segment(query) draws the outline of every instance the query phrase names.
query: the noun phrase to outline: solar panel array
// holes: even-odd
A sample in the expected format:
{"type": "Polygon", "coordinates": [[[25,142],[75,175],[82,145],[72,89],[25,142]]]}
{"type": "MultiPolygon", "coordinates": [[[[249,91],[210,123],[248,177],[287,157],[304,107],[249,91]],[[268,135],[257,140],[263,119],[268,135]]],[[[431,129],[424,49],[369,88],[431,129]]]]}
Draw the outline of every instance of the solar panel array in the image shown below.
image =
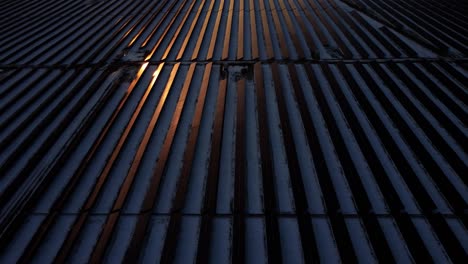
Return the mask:
{"type": "Polygon", "coordinates": [[[467,13],[468,6],[464,2],[356,0],[134,1],[22,1],[4,1],[0,5],[0,140],[0,263],[52,262],[162,262],[233,263],[284,262],[458,262],[468,258],[468,186],[466,174],[468,164],[467,13]]]}

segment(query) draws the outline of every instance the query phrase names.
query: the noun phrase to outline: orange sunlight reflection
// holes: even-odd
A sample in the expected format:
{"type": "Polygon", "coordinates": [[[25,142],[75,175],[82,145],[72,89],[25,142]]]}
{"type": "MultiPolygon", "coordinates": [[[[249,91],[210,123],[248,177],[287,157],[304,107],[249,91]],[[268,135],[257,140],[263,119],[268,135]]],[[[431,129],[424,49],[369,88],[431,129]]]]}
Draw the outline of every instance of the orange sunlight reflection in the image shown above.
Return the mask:
{"type": "MultiPolygon", "coordinates": [[[[162,70],[162,68],[164,65],[164,63],[160,64],[153,74],[153,77],[149,85],[148,84],[148,89],[151,89],[156,81],[159,75],[162,70]]],[[[148,63],[147,61],[146,63],[148,63]]]]}
{"type": "Polygon", "coordinates": [[[144,72],[149,64],[149,62],[144,62],[146,63],[143,63],[136,76],[133,80],[131,84],[129,86],[127,90],[127,92],[132,91],[136,84],[137,83],[144,72]]]}

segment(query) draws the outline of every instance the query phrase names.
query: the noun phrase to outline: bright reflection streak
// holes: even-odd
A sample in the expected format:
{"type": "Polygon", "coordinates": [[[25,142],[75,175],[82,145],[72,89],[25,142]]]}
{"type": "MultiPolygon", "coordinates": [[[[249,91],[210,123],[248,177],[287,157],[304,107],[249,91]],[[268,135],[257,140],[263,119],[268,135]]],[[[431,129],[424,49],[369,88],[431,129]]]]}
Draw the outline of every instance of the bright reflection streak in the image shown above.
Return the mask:
{"type": "Polygon", "coordinates": [[[148,56],[147,54],[147,58],[146,56],[144,60],[147,61],[150,59],[151,59],[152,56],[154,52],[153,50],[148,56]]]}
{"type": "MultiPolygon", "coordinates": [[[[160,64],[153,74],[153,77],[149,85],[148,84],[148,89],[152,89],[153,86],[162,70],[162,68],[164,65],[164,63],[163,63],[161,64],[160,64]]],[[[146,63],[148,63],[147,61],[146,63]]]]}
{"type": "Polygon", "coordinates": [[[145,62],[145,64],[144,62],[132,82],[129,86],[127,90],[127,93],[131,92],[135,86],[146,69],[149,64],[149,62],[145,62]]]}
{"type": "Polygon", "coordinates": [[[132,39],[127,46],[128,47],[129,47],[133,46],[134,42],[139,38],[142,33],[143,30],[140,30],[132,39]]]}

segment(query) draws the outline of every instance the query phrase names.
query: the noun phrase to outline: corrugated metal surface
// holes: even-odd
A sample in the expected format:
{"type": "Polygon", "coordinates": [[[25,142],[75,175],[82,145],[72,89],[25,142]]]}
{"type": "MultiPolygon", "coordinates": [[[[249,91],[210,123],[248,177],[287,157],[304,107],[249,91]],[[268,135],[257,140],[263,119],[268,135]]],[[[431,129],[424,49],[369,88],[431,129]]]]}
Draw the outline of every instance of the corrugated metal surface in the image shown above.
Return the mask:
{"type": "Polygon", "coordinates": [[[267,1],[165,1],[27,1],[3,2],[1,6],[0,91],[0,250],[0,262],[131,262],[138,259],[144,262],[253,262],[387,262],[457,262],[468,257],[467,116],[466,40],[462,10],[467,6],[457,0],[443,6],[434,1],[267,1]],[[452,19],[442,19],[430,26],[431,21],[445,13],[454,14],[452,19]]]}

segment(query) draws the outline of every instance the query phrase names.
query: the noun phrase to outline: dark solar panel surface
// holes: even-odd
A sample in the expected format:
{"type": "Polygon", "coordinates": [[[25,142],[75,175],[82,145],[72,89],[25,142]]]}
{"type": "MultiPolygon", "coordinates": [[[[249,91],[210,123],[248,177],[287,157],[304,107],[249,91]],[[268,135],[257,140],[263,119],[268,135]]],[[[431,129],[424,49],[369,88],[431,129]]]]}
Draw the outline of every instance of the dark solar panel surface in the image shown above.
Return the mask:
{"type": "Polygon", "coordinates": [[[333,0],[157,1],[96,1],[24,1],[1,1],[0,6],[0,198],[0,263],[93,262],[231,263],[370,262],[460,263],[468,259],[468,172],[467,5],[464,1],[333,0]]]}

